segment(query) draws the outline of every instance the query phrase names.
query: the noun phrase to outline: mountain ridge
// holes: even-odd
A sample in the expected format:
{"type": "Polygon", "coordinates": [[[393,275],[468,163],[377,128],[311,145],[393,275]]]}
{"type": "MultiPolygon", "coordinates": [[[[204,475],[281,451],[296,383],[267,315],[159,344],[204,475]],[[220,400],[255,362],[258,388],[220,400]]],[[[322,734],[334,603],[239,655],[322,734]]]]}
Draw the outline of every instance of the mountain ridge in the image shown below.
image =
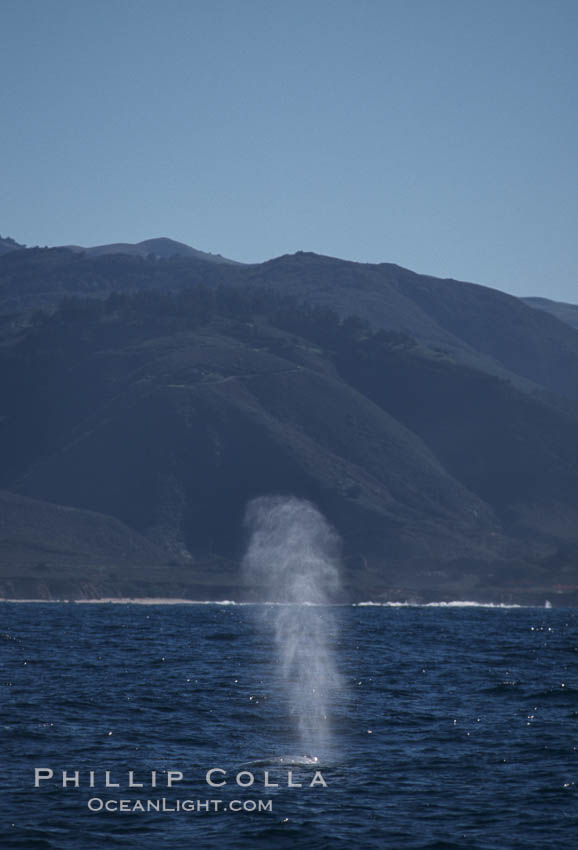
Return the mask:
{"type": "Polygon", "coordinates": [[[413,595],[532,592],[573,577],[567,570],[577,547],[578,493],[570,470],[577,468],[576,420],[502,380],[471,369],[400,334],[369,331],[362,322],[334,319],[315,308],[296,308],[273,293],[196,288],[176,294],[145,293],[67,305],[5,348],[0,363],[5,409],[2,448],[3,487],[46,503],[66,504],[113,517],[152,542],[178,563],[238,562],[242,555],[242,517],[247,501],[267,492],[293,494],[316,503],[344,537],[348,594],[355,598],[405,592],[413,595]],[[25,400],[18,388],[31,388],[25,400]]]}
{"type": "Polygon", "coordinates": [[[531,307],[537,309],[542,310],[554,316],[574,328],[578,328],[578,305],[567,302],[558,301],[542,297],[524,297],[522,300],[531,307]]]}
{"type": "Polygon", "coordinates": [[[267,287],[326,309],[335,310],[341,317],[356,314],[370,322],[373,327],[407,333],[429,346],[446,350],[463,362],[505,378],[530,391],[545,390],[578,399],[578,330],[512,296],[480,285],[425,276],[392,264],[361,264],[303,252],[283,256],[258,264],[245,265],[210,261],[204,256],[176,256],[152,262],[141,255],[106,254],[91,257],[62,248],[12,251],[0,258],[0,312],[5,314],[37,309],[53,309],[65,297],[106,297],[110,292],[158,289],[169,291],[200,283],[210,286],[267,287]]]}
{"type": "Polygon", "coordinates": [[[57,246],[68,249],[76,253],[82,253],[94,257],[112,254],[123,254],[131,256],[166,258],[178,256],[192,257],[210,262],[240,265],[237,261],[225,258],[220,254],[213,254],[196,249],[184,243],[176,241],[167,237],[156,237],[136,243],[116,243],[106,244],[90,247],[83,247],[75,245],[57,246]]]}
{"type": "MultiPolygon", "coordinates": [[[[94,257],[65,248],[12,250],[0,258],[0,388],[0,488],[43,505],[67,505],[98,516],[104,535],[109,522],[119,522],[163,553],[165,567],[147,563],[139,579],[128,562],[115,574],[113,549],[108,554],[111,579],[97,586],[146,593],[165,585],[172,595],[242,598],[238,568],[243,546],[242,516],[248,500],[268,493],[289,494],[314,501],[344,538],[344,599],[465,598],[537,600],[578,585],[578,403],[578,330],[516,298],[482,286],[420,275],[392,264],[360,264],[300,251],[251,266],[208,261],[202,257],[105,253],[94,257]]],[[[63,555],[60,562],[64,585],[79,593],[97,584],[77,581],[63,555]]],[[[8,548],[0,560],[7,568],[8,548]]]]}
{"type": "Polygon", "coordinates": [[[0,236],[0,256],[7,253],[18,250],[23,250],[27,247],[21,244],[20,244],[10,237],[4,237],[0,236]]]}

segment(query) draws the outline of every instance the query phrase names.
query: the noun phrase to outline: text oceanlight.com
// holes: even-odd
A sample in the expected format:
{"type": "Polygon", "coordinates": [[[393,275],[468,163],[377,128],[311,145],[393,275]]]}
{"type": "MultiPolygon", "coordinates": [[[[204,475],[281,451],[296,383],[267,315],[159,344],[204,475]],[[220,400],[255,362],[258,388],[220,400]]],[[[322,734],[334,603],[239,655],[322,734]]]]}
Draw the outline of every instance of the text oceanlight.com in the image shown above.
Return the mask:
{"type": "Polygon", "coordinates": [[[218,799],[207,799],[203,800],[185,799],[170,800],[166,798],[136,800],[93,797],[88,801],[87,806],[91,812],[107,812],[111,813],[120,812],[126,813],[175,812],[200,813],[219,812],[273,812],[273,800],[256,800],[250,799],[225,801],[218,799]]]}

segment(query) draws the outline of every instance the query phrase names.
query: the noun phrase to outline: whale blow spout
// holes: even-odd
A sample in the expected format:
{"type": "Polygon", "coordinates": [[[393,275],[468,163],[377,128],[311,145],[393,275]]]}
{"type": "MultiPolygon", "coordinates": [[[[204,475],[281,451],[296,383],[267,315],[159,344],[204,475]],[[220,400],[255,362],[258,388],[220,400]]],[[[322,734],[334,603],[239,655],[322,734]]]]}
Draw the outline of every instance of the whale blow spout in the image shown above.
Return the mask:
{"type": "Polygon", "coordinates": [[[330,733],[328,711],[331,698],[340,685],[332,647],[336,626],[332,611],[327,606],[339,589],[339,556],[340,542],[337,534],[312,504],[296,498],[263,497],[253,500],[248,506],[245,521],[251,536],[243,564],[248,581],[261,591],[264,602],[277,603],[266,607],[264,626],[272,636],[275,644],[278,674],[282,684],[289,713],[294,719],[300,742],[304,750],[313,752],[327,744],[330,733]]]}

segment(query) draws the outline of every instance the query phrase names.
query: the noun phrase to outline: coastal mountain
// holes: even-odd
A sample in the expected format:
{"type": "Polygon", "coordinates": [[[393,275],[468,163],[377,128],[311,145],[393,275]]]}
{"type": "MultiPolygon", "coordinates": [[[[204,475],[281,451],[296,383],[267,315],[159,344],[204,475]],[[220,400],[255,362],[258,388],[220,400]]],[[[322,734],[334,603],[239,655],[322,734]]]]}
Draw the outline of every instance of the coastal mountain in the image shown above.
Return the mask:
{"type": "Polygon", "coordinates": [[[9,237],[4,237],[0,236],[0,256],[13,251],[24,249],[25,246],[18,243],[13,239],[9,237]]]}
{"type": "Polygon", "coordinates": [[[245,265],[223,262],[201,252],[162,259],[147,251],[146,256],[118,253],[108,253],[92,256],[60,248],[13,251],[0,258],[0,318],[41,309],[53,310],[67,297],[105,298],[112,292],[132,293],[147,290],[174,292],[198,283],[210,287],[264,288],[337,313],[343,318],[354,314],[368,321],[373,328],[406,333],[428,347],[444,351],[464,364],[508,380],[524,391],[552,393],[578,401],[578,331],[546,311],[534,309],[521,299],[479,285],[421,275],[391,264],[362,264],[306,253],[283,256],[261,264],[245,265]]]}
{"type": "Polygon", "coordinates": [[[120,571],[128,566],[144,568],[168,562],[167,556],[150,542],[112,517],[26,498],[0,490],[0,515],[2,519],[0,530],[0,597],[34,598],[40,586],[53,585],[53,590],[66,596],[74,582],[76,592],[90,596],[90,585],[103,586],[111,576],[111,564],[115,563],[120,571]]]}
{"type": "Polygon", "coordinates": [[[22,497],[5,491],[0,491],[0,598],[32,599],[39,598],[81,599],[102,598],[166,597],[168,583],[177,598],[193,593],[199,598],[221,598],[222,591],[219,585],[226,581],[231,589],[231,579],[221,566],[218,584],[207,579],[206,570],[195,570],[193,565],[175,562],[159,547],[113,517],[22,497]]]}
{"type": "Polygon", "coordinates": [[[64,247],[78,253],[83,253],[90,257],[95,257],[116,254],[132,256],[164,258],[177,257],[187,257],[215,263],[238,264],[234,261],[223,257],[219,254],[213,254],[197,250],[185,244],[165,237],[161,237],[142,241],[138,243],[118,243],[96,246],[87,248],[73,245],[64,247]]]}
{"type": "MultiPolygon", "coordinates": [[[[171,286],[183,267],[170,260],[166,289],[122,287],[98,298],[68,299],[57,309],[6,326],[0,351],[0,381],[3,391],[0,487],[40,504],[72,507],[107,521],[120,523],[163,553],[165,566],[142,562],[138,594],[147,595],[161,583],[165,596],[240,597],[238,566],[245,544],[242,521],[247,500],[266,493],[290,494],[314,501],[339,531],[344,540],[345,598],[463,598],[535,600],[561,593],[566,601],[578,581],[575,558],[578,554],[578,419],[562,405],[463,360],[450,351],[426,345],[405,332],[376,329],[359,317],[342,318],[326,305],[305,303],[285,293],[279,283],[266,287],[258,281],[171,286]]],[[[37,593],[62,595],[62,574],[72,595],[95,585],[89,578],[95,566],[76,549],[74,582],[61,539],[51,542],[48,522],[45,543],[51,550],[51,582],[37,577],[37,593]]],[[[97,259],[77,259],[80,279],[97,259]]],[[[116,572],[120,596],[131,568],[116,572]]],[[[157,270],[163,263],[139,260],[138,268],[157,270]]],[[[116,558],[111,551],[108,567],[114,572],[116,558]]],[[[540,320],[541,312],[521,306],[540,320]]],[[[118,258],[112,258],[115,274],[119,275],[118,258]]]]}
{"type": "Polygon", "coordinates": [[[564,302],[560,302],[545,298],[537,297],[527,297],[522,300],[530,306],[549,313],[564,322],[575,328],[578,328],[578,305],[564,302]]]}
{"type": "Polygon", "coordinates": [[[546,313],[534,310],[518,298],[484,286],[418,274],[391,264],[360,264],[312,254],[299,253],[278,258],[258,266],[241,269],[237,272],[239,281],[268,286],[313,304],[333,308],[343,317],[354,314],[368,321],[374,327],[407,333],[429,346],[447,351],[464,363],[513,381],[522,388],[540,387],[578,399],[578,333],[546,313]]]}
{"type": "Polygon", "coordinates": [[[267,493],[289,494],[312,500],[344,537],[345,598],[571,599],[578,586],[578,331],[551,314],[491,288],[424,276],[389,264],[371,265],[300,253],[253,265],[234,264],[191,249],[174,254],[172,240],[150,240],[125,253],[121,244],[93,253],[66,248],[10,250],[0,257],[0,486],[5,493],[0,503],[0,594],[77,595],[148,595],[236,598],[242,595],[238,567],[245,545],[242,518],[248,500],[267,493]]]}

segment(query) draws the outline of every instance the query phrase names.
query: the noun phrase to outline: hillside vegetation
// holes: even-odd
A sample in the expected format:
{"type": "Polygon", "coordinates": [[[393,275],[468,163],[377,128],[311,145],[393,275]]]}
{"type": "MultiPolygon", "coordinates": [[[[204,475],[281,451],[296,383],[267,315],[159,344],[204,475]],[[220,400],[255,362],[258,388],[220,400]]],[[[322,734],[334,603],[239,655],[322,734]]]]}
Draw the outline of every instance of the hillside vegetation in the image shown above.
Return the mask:
{"type": "MultiPolygon", "coordinates": [[[[262,269],[179,259],[162,261],[118,255],[87,259],[64,250],[29,250],[3,258],[2,276],[12,267],[12,294],[19,279],[23,301],[44,291],[45,309],[60,295],[60,307],[15,314],[5,321],[0,366],[3,394],[0,486],[39,505],[71,506],[101,520],[103,538],[109,539],[111,521],[153,549],[142,555],[139,582],[128,580],[115,546],[95,559],[77,546],[74,557],[61,558],[62,540],[44,524],[53,583],[39,580],[37,593],[63,595],[61,576],[73,595],[95,564],[117,568],[117,585],[144,594],[212,597],[242,594],[236,568],[243,551],[242,517],[248,499],[264,493],[286,493],[312,499],[344,537],[345,598],[461,598],[542,600],[558,593],[568,600],[577,584],[578,510],[576,421],[571,408],[552,395],[564,382],[551,380],[554,359],[522,370],[497,332],[514,319],[516,299],[476,292],[450,298],[460,285],[452,282],[438,300],[416,285],[410,298],[399,280],[396,291],[435,325],[462,342],[444,348],[412,335],[405,326],[387,330],[346,312],[337,295],[347,282],[346,270],[335,283],[335,310],[315,297],[303,300],[294,269],[287,281],[262,269]],[[484,296],[492,302],[467,325],[465,299],[482,304],[484,296]],[[495,329],[489,342],[480,330],[485,321],[495,329]],[[535,391],[537,377],[553,399],[535,391]],[[508,364],[521,370],[505,379],[508,364]],[[448,317],[453,309],[463,323],[448,317]]],[[[521,316],[532,315],[517,333],[531,335],[557,321],[523,304],[521,316]]],[[[556,352],[570,354],[578,334],[568,327],[568,336],[558,335],[556,352]]]]}

